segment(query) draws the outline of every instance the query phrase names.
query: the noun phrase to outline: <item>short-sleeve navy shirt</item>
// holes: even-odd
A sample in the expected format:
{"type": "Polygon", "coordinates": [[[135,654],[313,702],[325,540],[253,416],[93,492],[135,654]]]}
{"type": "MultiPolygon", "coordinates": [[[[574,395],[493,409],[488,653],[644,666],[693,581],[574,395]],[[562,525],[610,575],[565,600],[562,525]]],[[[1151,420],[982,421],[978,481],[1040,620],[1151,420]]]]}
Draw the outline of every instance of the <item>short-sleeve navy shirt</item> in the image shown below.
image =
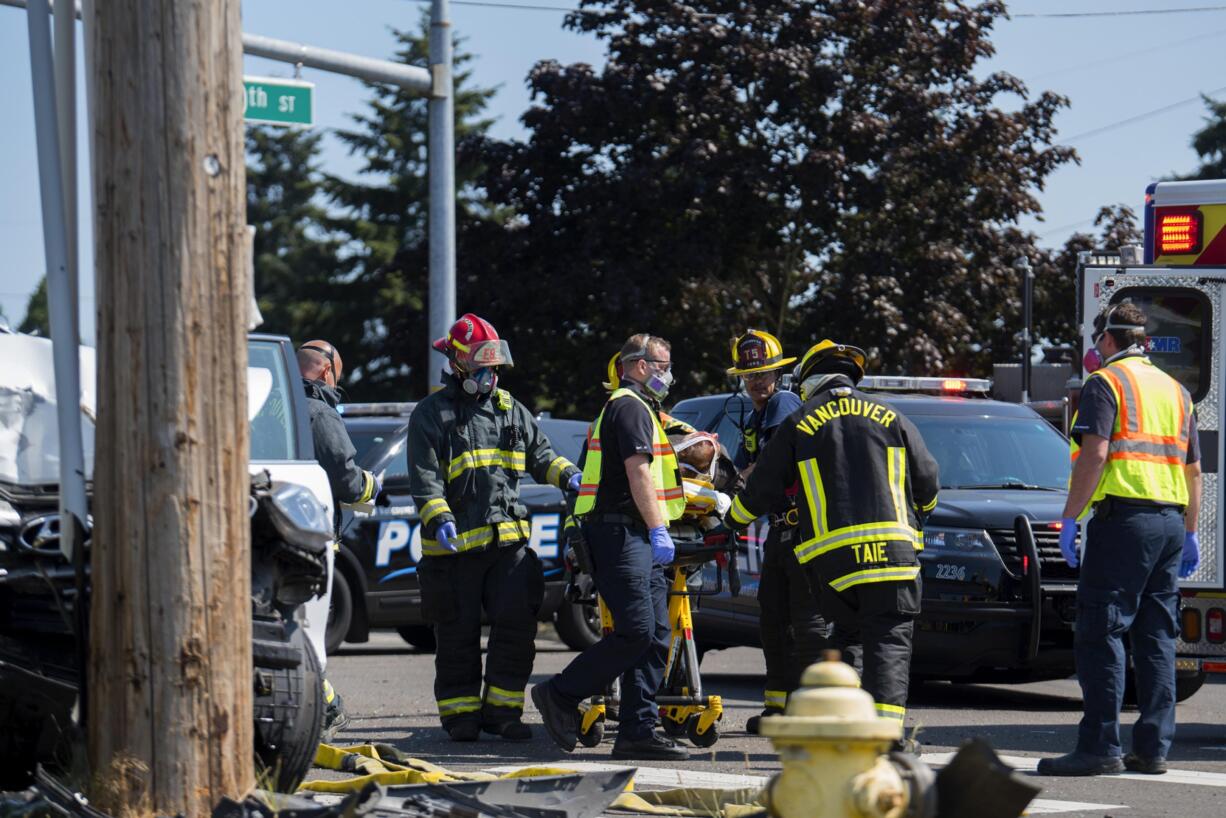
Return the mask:
{"type": "Polygon", "coordinates": [[[626,459],[639,454],[652,458],[655,421],[649,408],[640,400],[627,396],[609,402],[604,411],[600,429],[601,449],[601,474],[594,511],[628,513],[637,517],[638,513],[629,489],[629,483],[624,464],[626,459]]]}
{"type": "MultiPolygon", "coordinates": [[[[1115,396],[1106,380],[1101,378],[1088,378],[1083,388],[1076,421],[1071,430],[1071,436],[1080,443],[1080,439],[1083,434],[1092,434],[1109,439],[1112,433],[1118,408],[1115,396]]],[[[1186,463],[1190,464],[1199,462],[1201,457],[1198,438],[1195,409],[1189,417],[1189,444],[1186,463]]]]}

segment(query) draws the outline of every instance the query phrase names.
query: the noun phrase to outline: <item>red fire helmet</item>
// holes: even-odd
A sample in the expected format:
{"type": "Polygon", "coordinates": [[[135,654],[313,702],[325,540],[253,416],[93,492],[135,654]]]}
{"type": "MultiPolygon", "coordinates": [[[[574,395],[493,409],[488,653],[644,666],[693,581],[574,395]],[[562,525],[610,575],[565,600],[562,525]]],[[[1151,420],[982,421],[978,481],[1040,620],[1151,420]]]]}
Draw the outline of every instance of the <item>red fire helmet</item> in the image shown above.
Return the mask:
{"type": "Polygon", "coordinates": [[[514,365],[507,343],[500,339],[493,325],[473,313],[466,313],[453,324],[446,336],[433,342],[433,348],[446,355],[460,370],[471,371],[485,367],[514,365]]]}

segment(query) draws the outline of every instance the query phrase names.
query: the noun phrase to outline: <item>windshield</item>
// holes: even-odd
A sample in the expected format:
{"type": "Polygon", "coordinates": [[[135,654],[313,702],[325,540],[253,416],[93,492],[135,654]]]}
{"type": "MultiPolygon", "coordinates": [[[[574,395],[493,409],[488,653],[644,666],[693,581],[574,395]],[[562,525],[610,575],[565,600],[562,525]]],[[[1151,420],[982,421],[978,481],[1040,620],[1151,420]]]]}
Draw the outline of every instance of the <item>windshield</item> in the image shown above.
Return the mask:
{"type": "Polygon", "coordinates": [[[1032,487],[1063,491],[1067,489],[1070,470],[1068,442],[1046,422],[1038,418],[962,417],[911,415],[911,419],[920,431],[927,447],[939,463],[941,488],[997,487],[1019,488],[1032,487]]]}
{"type": "Polygon", "coordinates": [[[406,452],[406,440],[407,426],[394,427],[356,424],[350,424],[347,429],[356,450],[355,462],[362,468],[371,469],[377,465],[377,461],[386,460],[389,441],[394,446],[393,457],[387,464],[383,471],[384,479],[395,476],[406,476],[408,472],[406,452]]]}

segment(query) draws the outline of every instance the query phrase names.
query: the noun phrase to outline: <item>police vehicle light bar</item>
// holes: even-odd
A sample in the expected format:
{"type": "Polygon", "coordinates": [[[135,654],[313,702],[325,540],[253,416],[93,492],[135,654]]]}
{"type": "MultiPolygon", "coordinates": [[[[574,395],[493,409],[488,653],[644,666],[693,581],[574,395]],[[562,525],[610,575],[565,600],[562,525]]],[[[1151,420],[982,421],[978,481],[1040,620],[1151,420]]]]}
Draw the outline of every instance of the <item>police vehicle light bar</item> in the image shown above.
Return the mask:
{"type": "Polygon", "coordinates": [[[859,388],[866,390],[889,391],[929,392],[940,394],[990,393],[992,385],[991,379],[975,378],[911,377],[906,376],[866,376],[859,382],[859,388]]]}
{"type": "Polygon", "coordinates": [[[400,416],[409,414],[416,404],[412,402],[390,402],[386,403],[345,403],[337,405],[337,412],[342,415],[351,416],[400,416]]]}
{"type": "Polygon", "coordinates": [[[1201,250],[1202,236],[1202,214],[1197,210],[1180,210],[1170,211],[1159,210],[1157,218],[1156,243],[1156,255],[1184,255],[1196,253],[1201,250]]]}

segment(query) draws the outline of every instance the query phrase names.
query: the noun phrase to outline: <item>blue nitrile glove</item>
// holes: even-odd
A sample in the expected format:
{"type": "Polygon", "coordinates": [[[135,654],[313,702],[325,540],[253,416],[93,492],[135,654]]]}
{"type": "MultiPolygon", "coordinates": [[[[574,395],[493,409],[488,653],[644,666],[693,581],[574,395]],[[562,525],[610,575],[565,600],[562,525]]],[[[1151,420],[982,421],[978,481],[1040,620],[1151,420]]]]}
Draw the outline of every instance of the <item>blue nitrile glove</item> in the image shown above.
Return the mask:
{"type": "Polygon", "coordinates": [[[1076,518],[1063,518],[1059,544],[1065,560],[1070,567],[1076,568],[1080,565],[1075,544],[1078,527],[1076,518]]]}
{"type": "Polygon", "coordinates": [[[454,522],[449,521],[441,524],[436,532],[436,538],[443,549],[456,553],[458,547],[451,542],[457,537],[457,530],[454,522]]]}
{"type": "Polygon", "coordinates": [[[1199,565],[1199,540],[1196,532],[1186,532],[1179,571],[1179,577],[1185,579],[1191,576],[1199,565]]]}
{"type": "Polygon", "coordinates": [[[572,492],[576,493],[579,492],[581,481],[581,473],[575,472],[567,482],[567,489],[572,492]]]}
{"type": "Polygon", "coordinates": [[[669,534],[666,526],[660,525],[649,530],[649,540],[651,545],[653,562],[662,565],[670,565],[675,557],[675,546],[669,534]]]}

